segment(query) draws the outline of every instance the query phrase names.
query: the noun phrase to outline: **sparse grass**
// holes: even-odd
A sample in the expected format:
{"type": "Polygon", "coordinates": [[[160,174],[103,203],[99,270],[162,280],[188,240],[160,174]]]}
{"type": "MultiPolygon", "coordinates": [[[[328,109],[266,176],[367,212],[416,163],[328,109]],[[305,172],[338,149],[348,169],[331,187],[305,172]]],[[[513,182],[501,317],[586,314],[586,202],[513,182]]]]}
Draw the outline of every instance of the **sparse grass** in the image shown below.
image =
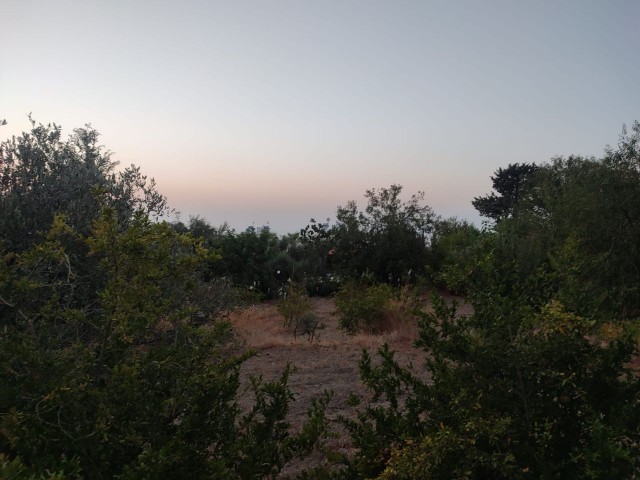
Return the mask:
{"type": "MultiPolygon", "coordinates": [[[[339,325],[334,299],[310,297],[312,311],[325,325],[318,338],[311,343],[304,337],[294,338],[290,331],[283,326],[283,318],[278,311],[276,301],[266,302],[233,312],[229,318],[238,336],[245,339],[245,347],[255,350],[258,354],[243,364],[241,380],[247,389],[250,377],[262,375],[266,379],[278,377],[288,363],[293,366],[289,384],[297,399],[292,403],[289,420],[294,429],[302,425],[312,398],[325,389],[334,391],[334,397],[329,406],[329,419],[334,420],[340,416],[355,418],[355,411],[348,401],[349,395],[354,393],[367,399],[368,392],[359,379],[358,362],[363,349],[374,351],[386,343],[395,351],[397,360],[405,366],[411,363],[416,367],[415,374],[428,382],[428,373],[422,367],[427,354],[412,346],[418,335],[416,320],[406,316],[406,302],[399,301],[390,308],[390,322],[395,325],[393,330],[378,333],[358,332],[349,336],[339,325]]],[[[336,423],[331,423],[339,437],[329,440],[329,447],[344,454],[353,454],[353,446],[343,427],[336,423]]],[[[294,478],[303,466],[313,466],[313,458],[292,466],[281,476],[294,478]]],[[[241,396],[240,403],[245,410],[251,406],[251,396],[241,396]]],[[[426,299],[418,300],[425,309],[429,308],[426,299]]],[[[323,461],[319,455],[317,461],[323,461]]]]}
{"type": "MultiPolygon", "coordinates": [[[[414,296],[410,303],[401,293],[400,298],[390,301],[383,323],[388,326],[375,331],[371,330],[363,330],[349,336],[339,325],[334,302],[330,299],[310,299],[313,312],[324,326],[320,334],[316,334],[313,345],[324,348],[348,347],[358,352],[361,348],[374,349],[387,342],[395,350],[410,350],[414,341],[418,338],[417,318],[412,313],[411,302],[416,302],[419,307],[428,311],[430,307],[425,300],[414,296]]],[[[239,337],[244,340],[245,346],[259,351],[274,347],[309,346],[308,338],[299,336],[295,339],[287,327],[283,325],[283,316],[279,313],[276,302],[271,301],[237,310],[230,314],[229,319],[239,337]]],[[[471,306],[461,305],[459,314],[471,314],[471,306]]]]}
{"type": "Polygon", "coordinates": [[[235,330],[245,340],[247,347],[260,349],[271,346],[288,345],[290,340],[287,328],[282,324],[282,317],[274,305],[266,303],[239,310],[230,314],[229,319],[235,330]]]}
{"type": "MultiPolygon", "coordinates": [[[[318,305],[326,305],[335,306],[331,300],[324,299],[324,302],[315,301],[313,311],[316,318],[322,325],[320,334],[316,333],[313,344],[322,348],[350,347],[357,351],[363,348],[374,349],[382,345],[386,342],[397,348],[411,348],[411,344],[417,339],[418,331],[415,317],[407,314],[406,304],[398,300],[391,304],[384,323],[390,326],[382,331],[362,331],[349,336],[340,328],[333,307],[318,311],[318,305]]],[[[289,330],[283,323],[282,316],[273,302],[267,302],[238,310],[232,313],[229,319],[238,335],[244,340],[245,346],[258,350],[263,350],[275,347],[309,345],[306,337],[294,337],[289,330]]]]}

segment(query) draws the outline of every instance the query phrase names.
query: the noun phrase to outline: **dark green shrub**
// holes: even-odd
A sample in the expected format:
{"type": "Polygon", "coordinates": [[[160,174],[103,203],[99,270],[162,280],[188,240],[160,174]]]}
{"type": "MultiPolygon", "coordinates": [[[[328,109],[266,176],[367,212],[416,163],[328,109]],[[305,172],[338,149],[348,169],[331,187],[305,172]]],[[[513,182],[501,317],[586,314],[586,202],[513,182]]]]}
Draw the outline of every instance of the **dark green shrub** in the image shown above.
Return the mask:
{"type": "Polygon", "coordinates": [[[340,326],[351,334],[359,330],[378,332],[384,330],[384,320],[388,311],[389,303],[394,297],[394,291],[392,287],[386,284],[379,284],[368,286],[353,282],[348,282],[335,296],[336,304],[340,318],[340,326]]]}
{"type": "MultiPolygon", "coordinates": [[[[166,211],[165,200],[135,167],[114,175],[114,165],[97,144],[97,133],[89,129],[77,130],[69,142],[61,143],[59,127],[34,127],[34,131],[0,146],[0,379],[0,478],[40,479],[87,478],[95,479],[194,478],[234,479],[273,477],[295,456],[305,454],[324,433],[326,396],[313,403],[308,423],[296,434],[285,420],[292,395],[287,385],[288,371],[273,382],[253,381],[254,407],[243,415],[237,401],[240,365],[249,356],[240,352],[229,324],[220,318],[240,297],[227,280],[203,274],[221,258],[191,236],[155,218],[166,211]]],[[[257,250],[265,251],[272,239],[262,234],[257,250]]]]}
{"type": "Polygon", "coordinates": [[[336,293],[340,288],[340,283],[337,277],[329,274],[326,274],[322,276],[311,276],[307,275],[305,278],[305,286],[308,294],[312,296],[327,297],[336,293]]]}
{"type": "Polygon", "coordinates": [[[633,353],[638,353],[635,326],[623,324],[605,335],[595,322],[568,312],[557,301],[537,309],[518,299],[485,294],[475,300],[476,314],[467,317],[456,315],[456,307],[435,299],[435,314],[422,314],[418,345],[429,354],[426,364],[430,377],[429,383],[419,379],[410,370],[400,366],[386,347],[380,350],[380,362],[374,362],[365,352],[360,365],[363,382],[374,392],[374,400],[385,400],[366,405],[355,420],[345,421],[359,453],[346,464],[352,478],[410,479],[415,477],[440,479],[457,478],[633,478],[640,468],[640,377],[627,366],[633,353]]]}
{"type": "Polygon", "coordinates": [[[88,237],[80,237],[58,216],[45,240],[9,262],[0,262],[0,318],[3,328],[0,334],[0,446],[4,470],[23,468],[25,478],[56,472],[68,476],[81,475],[90,478],[250,478],[276,475],[289,460],[312,446],[315,434],[321,434],[322,400],[312,413],[314,425],[292,435],[285,420],[291,395],[287,385],[287,373],[273,383],[254,382],[255,407],[242,417],[236,399],[239,383],[239,368],[246,355],[238,357],[229,325],[217,318],[218,307],[211,309],[212,284],[201,285],[197,266],[211,257],[190,236],[176,233],[168,224],[152,222],[140,214],[123,230],[112,210],[106,208],[88,237]],[[90,258],[96,258],[89,276],[77,276],[75,258],[67,253],[65,244],[82,242],[90,258]],[[95,286],[95,304],[85,305],[82,283],[90,280],[95,286]]]}
{"type": "Polygon", "coordinates": [[[428,267],[430,280],[436,287],[446,289],[455,295],[463,295],[467,293],[469,278],[473,271],[475,261],[483,252],[483,233],[474,226],[465,221],[461,221],[454,218],[436,221],[431,243],[430,263],[428,267]]]}

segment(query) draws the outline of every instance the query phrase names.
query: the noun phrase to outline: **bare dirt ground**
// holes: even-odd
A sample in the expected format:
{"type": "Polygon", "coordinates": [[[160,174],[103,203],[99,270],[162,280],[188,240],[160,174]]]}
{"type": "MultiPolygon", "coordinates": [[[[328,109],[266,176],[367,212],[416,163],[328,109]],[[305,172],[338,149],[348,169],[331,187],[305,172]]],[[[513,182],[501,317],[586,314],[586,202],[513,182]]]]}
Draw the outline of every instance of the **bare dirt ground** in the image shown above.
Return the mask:
{"type": "MultiPolygon", "coordinates": [[[[412,364],[414,371],[419,374],[424,361],[424,353],[411,346],[417,338],[417,327],[414,322],[399,322],[394,331],[379,335],[364,334],[348,335],[340,329],[333,300],[329,298],[312,298],[314,313],[322,320],[324,327],[312,342],[301,336],[295,337],[283,324],[283,317],[279,314],[275,303],[265,303],[247,308],[233,314],[230,319],[235,329],[247,348],[254,350],[257,354],[244,364],[241,372],[244,388],[248,388],[250,376],[261,376],[266,380],[275,379],[281,375],[287,364],[291,364],[294,368],[289,377],[289,387],[295,395],[295,401],[290,404],[289,422],[295,431],[304,423],[312,398],[320,395],[325,390],[333,391],[333,396],[327,410],[330,427],[338,436],[327,441],[327,447],[342,453],[349,454],[353,447],[337,420],[339,416],[354,417],[357,410],[346,402],[351,394],[357,394],[367,398],[367,391],[359,379],[358,364],[363,348],[373,353],[386,342],[396,353],[397,360],[404,365],[412,364]]],[[[302,469],[322,461],[322,455],[318,454],[289,465],[282,473],[282,478],[296,475],[302,469]]],[[[252,400],[250,393],[246,392],[240,395],[242,408],[249,408],[252,400]]],[[[459,314],[471,314],[471,307],[460,303],[459,314]]]]}

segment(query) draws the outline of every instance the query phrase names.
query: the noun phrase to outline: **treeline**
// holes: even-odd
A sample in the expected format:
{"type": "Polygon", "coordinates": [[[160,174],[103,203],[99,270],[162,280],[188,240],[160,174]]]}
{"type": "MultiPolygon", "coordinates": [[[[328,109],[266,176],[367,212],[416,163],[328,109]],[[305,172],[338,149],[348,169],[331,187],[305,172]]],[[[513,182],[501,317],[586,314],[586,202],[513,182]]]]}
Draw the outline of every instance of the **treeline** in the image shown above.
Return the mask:
{"type": "Polygon", "coordinates": [[[200,239],[207,248],[218,253],[222,257],[210,262],[205,273],[206,278],[228,278],[234,285],[253,290],[264,298],[275,298],[281,296],[284,289],[292,282],[305,286],[309,295],[327,295],[335,293],[346,280],[358,280],[366,283],[385,282],[396,286],[425,282],[430,261],[430,239],[438,220],[432,209],[423,203],[424,193],[414,194],[408,202],[401,201],[402,186],[393,185],[388,188],[373,189],[366,192],[367,208],[361,212],[353,200],[344,207],[338,207],[336,222],[330,227],[312,219],[306,227],[295,233],[279,236],[266,230],[237,232],[224,225],[216,229],[200,217],[191,217],[187,225],[181,222],[171,223],[174,229],[200,239]]]}
{"type": "Polygon", "coordinates": [[[293,433],[285,421],[291,395],[286,370],[277,382],[253,382],[254,408],[246,414],[238,408],[239,367],[245,359],[224,314],[252,295],[273,299],[295,293],[282,308],[298,328],[307,296],[336,294],[343,327],[348,331],[381,326],[379,312],[390,298],[407,299],[419,321],[420,337],[416,346],[428,352],[425,368],[431,380],[427,384],[395,362],[392,352],[383,347],[376,361],[364,352],[360,364],[362,379],[382,403],[363,405],[356,420],[343,420],[357,450],[353,457],[330,456],[335,464],[308,471],[301,478],[632,478],[640,473],[640,379],[631,362],[637,355],[640,304],[640,123],[600,158],[562,157],[543,164],[512,164],[494,172],[492,192],[472,202],[488,222],[481,230],[463,220],[438,218],[419,193],[403,202],[399,185],[366,191],[363,211],[354,201],[338,208],[332,227],[313,221],[294,235],[278,236],[267,231],[239,233],[194,217],[185,223],[164,221],[169,213],[166,200],[135,166],[119,171],[91,128],[78,129],[66,140],[58,126],[33,124],[32,131],[0,144],[0,476],[7,478],[261,478],[275,477],[291,459],[314,449],[328,433],[324,412],[330,393],[311,406],[307,425],[293,433]],[[464,316],[434,295],[434,311],[426,311],[417,299],[426,291],[445,290],[464,296],[473,305],[474,315],[464,316]]]}

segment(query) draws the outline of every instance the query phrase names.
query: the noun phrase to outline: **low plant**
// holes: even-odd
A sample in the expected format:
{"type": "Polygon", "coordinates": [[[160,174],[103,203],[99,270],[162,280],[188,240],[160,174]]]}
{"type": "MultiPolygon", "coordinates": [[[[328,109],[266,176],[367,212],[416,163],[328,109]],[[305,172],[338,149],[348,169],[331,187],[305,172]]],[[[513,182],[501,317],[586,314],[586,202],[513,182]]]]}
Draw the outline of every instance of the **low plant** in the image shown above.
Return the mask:
{"type": "Polygon", "coordinates": [[[296,283],[291,283],[284,291],[283,296],[278,303],[278,310],[284,319],[284,327],[291,329],[295,328],[303,316],[311,311],[311,304],[304,287],[296,283]]]}
{"type": "Polygon", "coordinates": [[[297,323],[294,329],[294,337],[297,337],[298,334],[306,335],[310,343],[317,335],[317,331],[324,328],[326,326],[320,321],[319,317],[312,312],[308,312],[299,318],[297,323]]]}
{"type": "Polygon", "coordinates": [[[350,281],[335,295],[336,305],[340,318],[340,326],[350,334],[363,330],[369,331],[373,333],[384,330],[385,319],[389,311],[390,303],[394,298],[394,291],[392,287],[386,284],[378,284],[369,286],[350,281]]]}
{"type": "Polygon", "coordinates": [[[296,339],[299,334],[306,335],[310,343],[315,338],[318,330],[325,327],[320,320],[312,311],[311,303],[306,293],[306,289],[301,285],[296,283],[290,283],[286,289],[283,297],[278,304],[278,310],[284,318],[284,327],[290,330],[296,339]]]}
{"type": "Polygon", "coordinates": [[[407,285],[400,288],[393,297],[387,303],[383,323],[380,327],[384,330],[389,331],[399,330],[404,325],[411,323],[415,324],[417,320],[417,313],[421,308],[423,301],[419,294],[417,289],[407,285]]]}

